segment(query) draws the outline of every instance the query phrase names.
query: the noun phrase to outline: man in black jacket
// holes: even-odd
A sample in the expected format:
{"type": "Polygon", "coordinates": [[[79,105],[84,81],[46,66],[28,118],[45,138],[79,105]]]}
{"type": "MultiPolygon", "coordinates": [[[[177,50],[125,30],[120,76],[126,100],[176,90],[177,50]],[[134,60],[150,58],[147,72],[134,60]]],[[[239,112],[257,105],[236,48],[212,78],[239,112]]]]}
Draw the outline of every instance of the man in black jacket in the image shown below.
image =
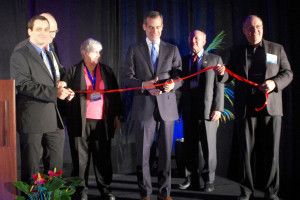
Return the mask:
{"type": "MultiPolygon", "coordinates": [[[[259,85],[257,88],[240,81],[236,81],[235,90],[234,106],[237,130],[239,135],[241,147],[241,194],[238,200],[248,200],[253,196],[254,188],[258,183],[265,191],[265,199],[272,200],[278,200],[277,193],[279,189],[279,149],[281,129],[281,121],[283,113],[282,98],[282,90],[293,80],[293,74],[283,46],[263,39],[263,22],[258,16],[252,15],[246,18],[243,24],[243,32],[249,43],[232,50],[228,64],[228,69],[234,73],[259,85]],[[255,108],[262,108],[266,100],[266,93],[269,93],[268,104],[259,111],[255,108]],[[254,173],[257,179],[255,184],[254,179],[254,173]],[[252,162],[256,159],[256,163],[252,162]]],[[[225,71],[225,67],[221,66],[215,70],[222,82],[230,80],[229,74],[225,71]]]]}

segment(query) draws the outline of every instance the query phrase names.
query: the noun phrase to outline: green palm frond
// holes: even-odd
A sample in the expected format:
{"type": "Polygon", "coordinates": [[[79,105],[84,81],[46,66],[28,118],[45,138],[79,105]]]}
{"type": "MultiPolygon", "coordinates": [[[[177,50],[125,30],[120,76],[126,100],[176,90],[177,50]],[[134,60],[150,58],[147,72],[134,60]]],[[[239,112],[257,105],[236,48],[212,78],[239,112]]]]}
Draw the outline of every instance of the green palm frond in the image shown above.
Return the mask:
{"type": "Polygon", "coordinates": [[[226,123],[226,120],[231,120],[235,119],[235,117],[233,113],[229,110],[228,109],[224,109],[224,113],[223,111],[220,119],[220,121],[226,123]]]}
{"type": "Polygon", "coordinates": [[[226,35],[224,31],[222,30],[213,40],[206,49],[205,51],[208,52],[215,49],[220,48],[221,48],[221,45],[222,41],[226,35]]]}

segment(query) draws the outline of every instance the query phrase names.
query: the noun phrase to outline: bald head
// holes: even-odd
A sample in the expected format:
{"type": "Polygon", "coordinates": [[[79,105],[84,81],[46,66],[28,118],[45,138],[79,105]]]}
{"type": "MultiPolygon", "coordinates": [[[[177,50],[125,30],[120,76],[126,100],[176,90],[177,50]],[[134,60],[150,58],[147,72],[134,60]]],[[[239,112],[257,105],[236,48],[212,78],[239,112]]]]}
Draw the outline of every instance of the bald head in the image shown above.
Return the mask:
{"type": "Polygon", "coordinates": [[[206,34],[202,31],[199,30],[195,30],[191,32],[189,36],[189,45],[191,50],[194,54],[198,54],[203,49],[205,44],[206,44],[206,34]]]}
{"type": "Polygon", "coordinates": [[[52,43],[54,38],[55,38],[56,34],[58,30],[57,23],[54,17],[49,13],[43,13],[41,14],[40,15],[40,16],[44,16],[49,22],[50,28],[50,35],[49,39],[48,44],[52,43]]]}
{"type": "Polygon", "coordinates": [[[249,15],[245,20],[243,24],[243,32],[247,39],[250,45],[257,46],[261,42],[263,35],[263,23],[260,17],[259,17],[255,15],[249,15]]]}

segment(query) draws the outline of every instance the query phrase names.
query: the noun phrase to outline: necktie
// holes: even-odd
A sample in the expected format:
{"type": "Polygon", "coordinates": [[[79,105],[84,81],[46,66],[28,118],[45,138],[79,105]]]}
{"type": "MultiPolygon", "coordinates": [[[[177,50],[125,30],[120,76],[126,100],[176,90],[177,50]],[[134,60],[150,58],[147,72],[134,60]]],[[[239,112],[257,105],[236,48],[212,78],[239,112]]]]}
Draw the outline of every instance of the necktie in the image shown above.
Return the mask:
{"type": "Polygon", "coordinates": [[[155,44],[156,43],[152,42],[151,55],[151,60],[153,65],[154,71],[155,72],[156,72],[157,64],[157,52],[155,48],[155,44]]]}
{"type": "Polygon", "coordinates": [[[48,69],[48,70],[51,75],[52,81],[53,79],[53,75],[50,64],[47,58],[47,56],[45,52],[45,51],[42,50],[41,53],[43,60],[48,69]]]}
{"type": "Polygon", "coordinates": [[[58,64],[53,52],[52,49],[48,43],[46,46],[45,44],[45,49],[50,52],[51,56],[52,55],[53,64],[56,74],[56,78],[58,82],[60,79],[60,74],[58,64]]]}
{"type": "MultiPolygon", "coordinates": [[[[193,74],[197,72],[198,71],[197,68],[198,68],[197,65],[198,61],[198,57],[197,54],[195,54],[192,61],[193,61],[191,67],[191,74],[193,74]]],[[[197,76],[193,76],[192,80],[193,78],[193,80],[197,80],[197,76]]]]}

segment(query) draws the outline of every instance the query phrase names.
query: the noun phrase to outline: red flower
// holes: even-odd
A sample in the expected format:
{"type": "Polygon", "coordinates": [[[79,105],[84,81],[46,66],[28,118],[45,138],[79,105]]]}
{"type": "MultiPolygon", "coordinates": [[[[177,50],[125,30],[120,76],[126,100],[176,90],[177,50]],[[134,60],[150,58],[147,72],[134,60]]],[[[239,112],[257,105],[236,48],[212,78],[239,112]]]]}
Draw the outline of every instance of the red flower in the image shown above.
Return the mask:
{"type": "Polygon", "coordinates": [[[40,173],[33,175],[32,176],[34,180],[34,184],[44,184],[48,182],[49,181],[45,180],[43,175],[40,175],[40,173]]]}
{"type": "Polygon", "coordinates": [[[54,176],[59,176],[63,173],[62,170],[60,170],[57,172],[56,173],[56,168],[54,168],[54,171],[48,171],[49,177],[51,181],[53,175],[54,176]]]}

